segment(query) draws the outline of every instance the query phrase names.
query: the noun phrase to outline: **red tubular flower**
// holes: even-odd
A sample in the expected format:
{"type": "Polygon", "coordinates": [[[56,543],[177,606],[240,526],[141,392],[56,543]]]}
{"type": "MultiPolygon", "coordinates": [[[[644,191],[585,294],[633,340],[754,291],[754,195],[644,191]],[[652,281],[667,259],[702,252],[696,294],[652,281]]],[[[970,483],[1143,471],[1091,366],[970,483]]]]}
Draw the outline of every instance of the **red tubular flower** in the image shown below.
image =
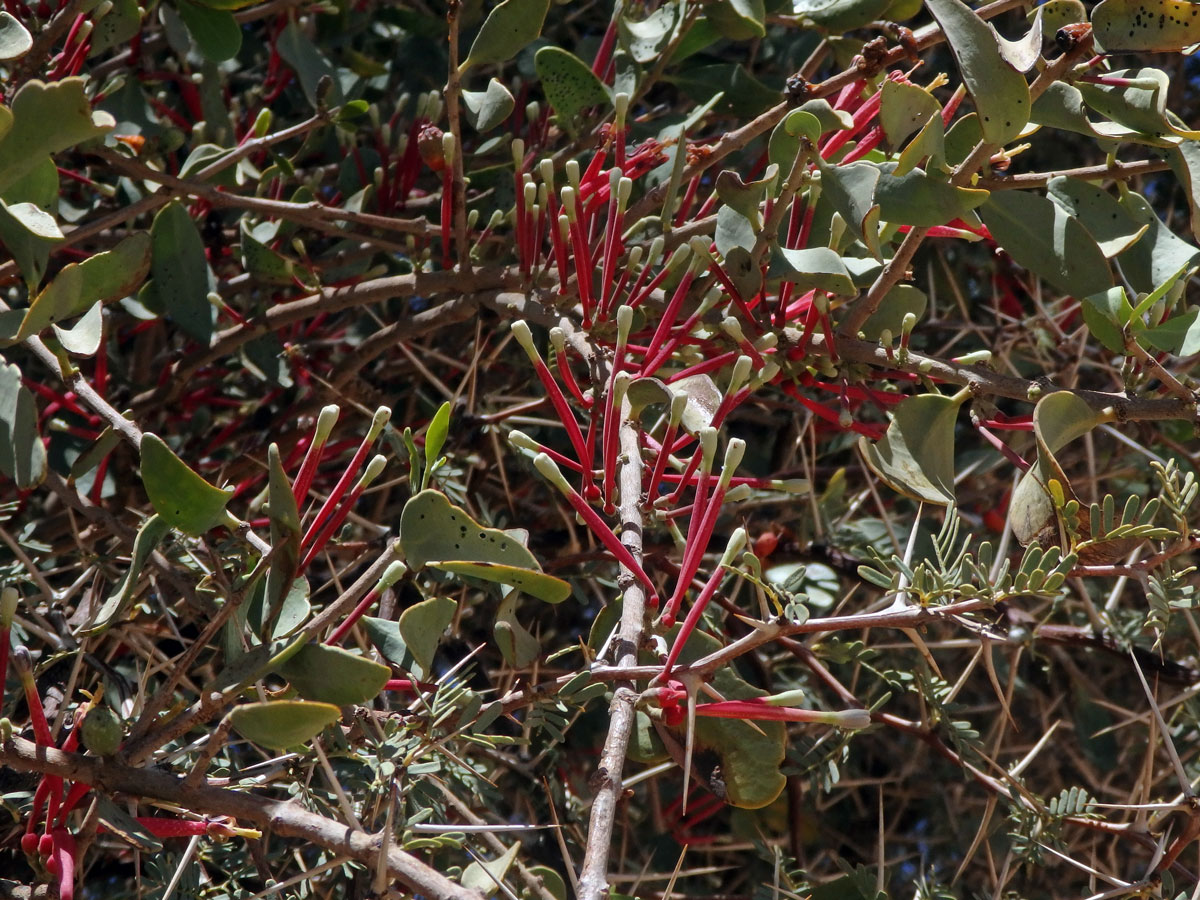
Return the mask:
{"type": "Polygon", "coordinates": [[[575,510],[591,529],[593,533],[605,546],[648,590],[648,604],[657,607],[658,597],[654,585],[630,551],[616,536],[611,528],[578,492],[573,489],[548,455],[539,452],[534,458],[534,464],[538,471],[560,490],[575,510]]]}
{"type": "Polygon", "coordinates": [[[73,900],[75,883],[76,858],[76,844],[73,836],[65,829],[59,828],[54,830],[53,835],[54,844],[53,857],[57,862],[58,876],[58,892],[59,900],[73,900]]]}
{"type": "MultiPolygon", "coordinates": [[[[732,439],[728,446],[721,474],[710,498],[704,496],[708,473],[702,469],[695,507],[689,525],[685,554],[674,594],[664,610],[663,621],[668,627],[673,624],[684,595],[702,560],[722,507],[722,503],[734,471],[740,463],[745,451],[745,442],[739,439],[732,439]]],[[[706,430],[705,437],[710,433],[715,444],[715,430],[706,430]]],[[[710,461],[704,468],[712,466],[710,461]]],[[[710,452],[705,448],[705,456],[710,452]]]]}
{"type": "Polygon", "coordinates": [[[27,648],[19,646],[12,651],[11,659],[21,683],[29,710],[36,741],[40,746],[54,746],[52,736],[34,679],[32,659],[27,648]]]}
{"type": "Polygon", "coordinates": [[[871,725],[871,716],[868,710],[859,708],[836,711],[822,711],[772,705],[768,701],[772,698],[765,697],[746,700],[730,700],[698,705],[695,711],[697,716],[765,721],[787,721],[830,725],[849,730],[859,730],[871,725]]]}
{"type": "Polygon", "coordinates": [[[362,476],[350,492],[339,505],[323,527],[312,540],[305,556],[300,565],[300,571],[304,571],[316,556],[325,546],[336,531],[343,523],[367,486],[381,473],[386,464],[386,458],[381,454],[375,456],[368,465],[362,476]]]}
{"type": "MultiPolygon", "coordinates": [[[[695,494],[686,538],[684,555],[673,594],[664,607],[663,622],[669,627],[673,625],[684,596],[699,566],[707,546],[708,536],[701,536],[700,531],[708,501],[707,490],[716,451],[717,439],[717,430],[710,427],[701,430],[699,453],[701,457],[695,488],[695,494]]],[[[679,495],[685,484],[681,482],[675,494],[679,495]]]]}
{"type": "Polygon", "coordinates": [[[589,442],[585,442],[572,410],[533,342],[528,324],[522,321],[517,321],[511,324],[511,331],[528,355],[542,384],[566,431],[571,444],[584,467],[583,471],[585,490],[591,482],[589,442]]]}
{"type": "Polygon", "coordinates": [[[337,421],[340,411],[339,407],[331,404],[323,408],[318,416],[312,440],[308,448],[293,486],[293,494],[298,507],[303,506],[316,470],[319,465],[327,439],[337,421]]]}
{"type": "Polygon", "coordinates": [[[686,407],[687,397],[682,394],[676,394],[672,398],[667,427],[648,482],[647,491],[647,505],[653,505],[656,501],[660,483],[663,479],[666,466],[671,455],[671,449],[674,442],[683,413],[686,407]]]}
{"type": "Polygon", "coordinates": [[[370,448],[389,420],[391,415],[390,407],[382,406],[377,409],[369,429],[346,469],[320,509],[302,538],[301,548],[309,547],[339,503],[345,496],[347,490],[358,471],[370,448]]]}
{"type": "Polygon", "coordinates": [[[650,341],[647,350],[647,362],[642,366],[641,376],[651,375],[665,363],[670,353],[670,347],[663,347],[667,336],[675,322],[690,287],[696,276],[706,265],[709,257],[706,239],[696,237],[690,242],[691,259],[686,272],[676,288],[650,341]]]}
{"type": "Polygon", "coordinates": [[[385,570],[376,586],[364,596],[354,609],[324,643],[332,645],[340,644],[344,637],[359,619],[376,603],[383,592],[390,588],[402,578],[408,569],[404,563],[398,561],[389,565],[385,570]]]}
{"type": "Polygon", "coordinates": [[[723,578],[725,568],[732,564],[734,558],[746,546],[747,534],[744,528],[739,527],[734,531],[720,560],[689,612],[678,632],[669,653],[660,678],[667,678],[688,639],[698,623],[705,609],[723,578]]]}

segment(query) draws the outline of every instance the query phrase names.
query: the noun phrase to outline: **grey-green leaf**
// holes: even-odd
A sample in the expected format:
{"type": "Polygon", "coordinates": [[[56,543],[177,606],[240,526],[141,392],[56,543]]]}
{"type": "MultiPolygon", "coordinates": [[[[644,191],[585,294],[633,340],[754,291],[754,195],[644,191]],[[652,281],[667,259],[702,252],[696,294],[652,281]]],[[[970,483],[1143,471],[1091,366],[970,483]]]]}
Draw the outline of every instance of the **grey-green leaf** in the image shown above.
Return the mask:
{"type": "Polygon", "coordinates": [[[832,250],[818,247],[796,250],[778,247],[773,254],[770,274],[797,285],[800,292],[816,289],[842,296],[853,296],[857,291],[840,256],[832,250]]]}
{"type": "Polygon", "coordinates": [[[177,201],[172,201],[156,215],[151,228],[152,249],[151,270],[155,292],[170,314],[185,332],[206,347],[211,340],[213,326],[213,310],[208,299],[208,268],[203,241],[195,224],[185,208],[177,201]]]}
{"type": "Polygon", "coordinates": [[[339,718],[340,712],[337,706],[327,703],[285,700],[245,704],[230,712],[230,723],[242,736],[253,742],[272,749],[282,750],[305,743],[339,718]]]}
{"type": "Polygon", "coordinates": [[[498,612],[493,632],[498,647],[506,663],[516,668],[523,668],[533,662],[540,655],[540,645],[534,636],[517,621],[515,614],[516,600],[519,594],[514,591],[508,595],[502,603],[498,612]]]}
{"type": "Polygon", "coordinates": [[[462,509],[451,504],[444,494],[435,490],[425,490],[412,497],[405,505],[401,515],[401,543],[407,565],[415,571],[430,562],[448,560],[493,562],[540,571],[540,567],[532,553],[512,536],[501,530],[481,526],[462,509]]]}
{"type": "Polygon", "coordinates": [[[556,112],[558,124],[571,134],[575,133],[580,113],[586,109],[597,106],[607,106],[611,100],[608,89],[582,60],[560,47],[548,46],[540,49],[535,56],[535,67],[547,99],[556,112]]]}
{"type": "Polygon", "coordinates": [[[28,52],[32,45],[32,38],[29,32],[19,20],[7,12],[0,12],[0,61],[16,59],[28,52]]]}
{"type": "Polygon", "coordinates": [[[1096,241],[1083,225],[1060,206],[1047,198],[1026,191],[997,191],[978,210],[992,236],[1015,261],[1044,279],[1061,292],[1078,298],[1102,292],[1113,285],[1112,275],[1104,255],[1096,241]]]}
{"type": "Polygon", "coordinates": [[[1127,250],[1146,232],[1148,225],[1133,218],[1110,193],[1085,180],[1058,175],[1047,184],[1048,196],[1086,226],[1106,257],[1110,258],[1127,250]]]}
{"type": "Polygon", "coordinates": [[[12,101],[10,114],[7,109],[4,114],[11,122],[11,127],[6,130],[0,121],[0,194],[42,164],[46,156],[104,134],[114,126],[115,120],[106,112],[92,110],[91,102],[84,90],[86,79],[78,76],[59,80],[49,85],[37,80],[27,81],[17,92],[12,101]]]}
{"type": "Polygon", "coordinates": [[[242,34],[241,28],[231,12],[217,9],[187,0],[176,0],[177,10],[198,50],[205,58],[214,62],[220,62],[233,58],[241,48],[242,34]]]}
{"type": "Polygon", "coordinates": [[[515,101],[509,90],[497,78],[491,78],[485,91],[464,91],[462,97],[467,120],[477,132],[484,133],[498,126],[510,116],[515,107],[515,101]]]}
{"type": "Polygon", "coordinates": [[[144,431],[140,444],[142,480],[148,496],[157,513],[170,525],[189,535],[198,536],[227,520],[226,505],[233,491],[215,488],[184,463],[159,436],[144,431]]]}
{"type": "Polygon", "coordinates": [[[145,520],[139,528],[134,541],[129,567],[113,591],[104,602],[86,633],[90,635],[102,633],[123,616],[133,596],[133,590],[144,566],[151,554],[162,540],[170,531],[170,525],[156,514],[145,520]]]}
{"type": "Polygon", "coordinates": [[[959,0],[926,0],[926,6],[946,34],[949,47],[956,60],[965,85],[975,103],[980,119],[984,138],[990,144],[1002,145],[1016,138],[1028,123],[1031,103],[1026,78],[1003,57],[995,29],[959,0]]]}
{"type": "Polygon", "coordinates": [[[823,195],[828,197],[851,231],[878,260],[882,257],[879,236],[880,207],[876,199],[876,189],[882,173],[877,166],[862,161],[845,165],[830,165],[821,159],[817,159],[821,174],[821,187],[823,195]]]}
{"type": "Polygon", "coordinates": [[[434,655],[443,633],[453,620],[457,609],[457,602],[448,597],[436,597],[413,604],[402,612],[397,623],[397,628],[407,650],[424,673],[432,671],[434,655]]]}
{"type": "Polygon", "coordinates": [[[476,65],[505,62],[540,35],[551,0],[504,0],[492,9],[476,37],[465,60],[460,64],[460,72],[476,65]]]}
{"type": "Polygon", "coordinates": [[[38,413],[32,393],[22,382],[20,369],[14,364],[0,364],[0,472],[14,480],[18,488],[27,489],[37,486],[44,476],[46,467],[46,451],[38,431],[38,413]]]}
{"type": "Polygon", "coordinates": [[[390,676],[390,669],[386,666],[339,647],[321,644],[307,644],[276,669],[289,682],[303,698],[341,706],[362,704],[378,695],[390,676]]]}
{"type": "Polygon", "coordinates": [[[26,313],[17,336],[18,340],[37,334],[49,325],[61,323],[89,310],[97,304],[122,298],[133,293],[143,282],[151,267],[152,239],[144,231],[130,235],[109,251],[96,254],[81,263],[66,265],[36,298],[26,313]]]}
{"type": "Polygon", "coordinates": [[[892,420],[883,438],[876,443],[860,438],[860,446],[871,469],[894,490],[915,499],[942,506],[954,504],[954,428],[959,408],[964,400],[939,394],[926,394],[907,398],[895,407],[891,414],[892,420]]]}

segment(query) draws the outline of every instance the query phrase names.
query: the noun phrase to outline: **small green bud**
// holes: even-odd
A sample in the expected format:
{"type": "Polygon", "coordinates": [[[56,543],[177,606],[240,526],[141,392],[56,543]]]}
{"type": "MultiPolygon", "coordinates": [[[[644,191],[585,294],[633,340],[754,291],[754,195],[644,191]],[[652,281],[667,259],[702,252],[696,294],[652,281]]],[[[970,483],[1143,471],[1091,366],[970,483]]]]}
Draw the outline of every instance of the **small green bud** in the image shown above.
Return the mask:
{"type": "Polygon", "coordinates": [[[382,454],[376,454],[369,463],[360,479],[360,484],[364,488],[377,478],[382,472],[386,465],[386,457],[382,454]]]}
{"type": "Polygon", "coordinates": [[[379,435],[390,420],[392,411],[389,407],[380,405],[374,414],[370,428],[368,432],[368,439],[373,440],[379,435]]]}
{"type": "Polygon", "coordinates": [[[0,628],[6,631],[10,629],[20,600],[20,595],[16,588],[7,585],[0,593],[0,628]]]}
{"type": "Polygon", "coordinates": [[[390,588],[403,578],[407,571],[407,567],[402,561],[397,561],[390,564],[380,578],[376,586],[376,590],[381,592],[390,588]]]}
{"type": "Polygon", "coordinates": [[[83,746],[98,756],[111,756],[119,747],[123,738],[123,728],[120,720],[107,705],[98,705],[88,710],[81,725],[81,735],[83,746]]]}

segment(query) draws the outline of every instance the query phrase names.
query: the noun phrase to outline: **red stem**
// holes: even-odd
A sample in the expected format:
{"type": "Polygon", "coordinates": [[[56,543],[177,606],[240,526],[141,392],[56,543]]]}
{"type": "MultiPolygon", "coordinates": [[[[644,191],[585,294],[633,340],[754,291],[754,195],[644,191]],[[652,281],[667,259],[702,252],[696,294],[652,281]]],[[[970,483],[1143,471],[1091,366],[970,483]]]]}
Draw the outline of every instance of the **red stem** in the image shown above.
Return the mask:
{"type": "Polygon", "coordinates": [[[341,624],[335,630],[325,642],[328,645],[339,645],[348,633],[364,614],[379,600],[380,591],[373,589],[365,595],[341,624]]]}

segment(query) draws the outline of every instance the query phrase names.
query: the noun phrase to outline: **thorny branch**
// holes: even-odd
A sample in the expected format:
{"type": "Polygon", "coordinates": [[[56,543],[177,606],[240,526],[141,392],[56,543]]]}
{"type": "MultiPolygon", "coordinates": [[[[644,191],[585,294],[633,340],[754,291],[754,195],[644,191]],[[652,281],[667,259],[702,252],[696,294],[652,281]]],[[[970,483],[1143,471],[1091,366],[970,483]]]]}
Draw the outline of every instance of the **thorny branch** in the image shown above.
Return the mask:
{"type": "MultiPolygon", "coordinates": [[[[343,823],[315,814],[293,801],[283,801],[242,791],[188,784],[185,780],[152,767],[133,767],[112,759],[100,759],[40,746],[17,736],[0,748],[0,762],[16,771],[57,775],[68,780],[88,784],[104,792],[154,800],[203,814],[229,816],[274,835],[301,839],[372,865],[379,852],[380,836],[350,830],[343,823]]],[[[439,900],[479,900],[479,895],[458,885],[408,853],[391,846],[387,859],[388,872],[406,887],[439,900]]]]}

